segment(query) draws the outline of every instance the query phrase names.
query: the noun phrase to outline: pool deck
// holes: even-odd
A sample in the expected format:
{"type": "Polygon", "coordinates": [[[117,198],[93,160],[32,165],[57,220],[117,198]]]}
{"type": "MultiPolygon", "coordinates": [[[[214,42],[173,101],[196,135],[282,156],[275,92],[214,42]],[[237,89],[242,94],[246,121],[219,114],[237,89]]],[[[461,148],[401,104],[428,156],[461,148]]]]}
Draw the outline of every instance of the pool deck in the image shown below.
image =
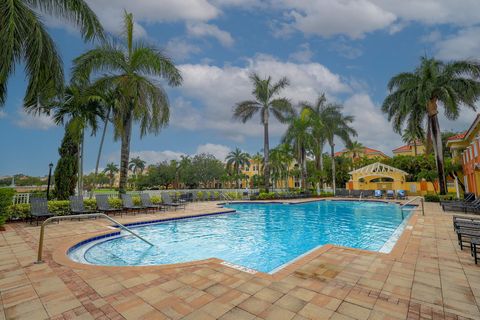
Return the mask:
{"type": "MultiPolygon", "coordinates": [[[[443,213],[438,204],[425,203],[425,217],[416,212],[410,219],[406,229],[390,254],[385,254],[327,245],[305,256],[273,275],[246,272],[221,264],[220,260],[214,259],[180,265],[141,267],[101,267],[76,264],[65,257],[65,251],[72,245],[84,239],[112,231],[105,220],[65,221],[47,227],[43,264],[34,264],[40,228],[23,223],[6,224],[6,231],[0,232],[0,320],[9,319],[191,319],[195,320],[222,319],[338,319],[480,319],[480,265],[475,265],[468,249],[460,250],[452,226],[451,214],[443,213]]],[[[202,202],[188,205],[185,211],[118,217],[120,223],[126,223],[226,211],[212,202],[202,202]]]]}

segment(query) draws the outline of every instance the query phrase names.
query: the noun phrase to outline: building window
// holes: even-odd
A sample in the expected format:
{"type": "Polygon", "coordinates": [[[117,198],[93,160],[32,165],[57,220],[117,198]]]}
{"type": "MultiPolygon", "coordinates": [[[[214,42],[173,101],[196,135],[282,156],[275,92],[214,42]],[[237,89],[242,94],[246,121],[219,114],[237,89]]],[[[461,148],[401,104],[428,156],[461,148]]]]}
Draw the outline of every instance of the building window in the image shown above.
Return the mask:
{"type": "Polygon", "coordinates": [[[473,145],[474,157],[478,157],[478,143],[476,140],[473,145]]]}

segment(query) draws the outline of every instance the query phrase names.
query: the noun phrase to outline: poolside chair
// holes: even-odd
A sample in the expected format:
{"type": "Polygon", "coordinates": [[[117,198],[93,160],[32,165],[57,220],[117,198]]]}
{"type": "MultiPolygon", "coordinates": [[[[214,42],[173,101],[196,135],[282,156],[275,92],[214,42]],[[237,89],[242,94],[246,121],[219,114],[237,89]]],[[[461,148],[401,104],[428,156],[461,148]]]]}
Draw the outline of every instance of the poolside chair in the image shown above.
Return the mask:
{"type": "Polygon", "coordinates": [[[30,201],[31,209],[29,218],[30,222],[31,225],[35,219],[37,227],[39,223],[39,220],[44,219],[51,217],[55,216],[54,215],[53,213],[49,212],[48,207],[48,202],[46,198],[31,198],[30,201]]]}
{"type": "Polygon", "coordinates": [[[378,189],[374,191],[374,197],[378,199],[383,198],[383,192],[382,190],[378,190],[378,189]]]}
{"type": "Polygon", "coordinates": [[[386,193],[386,199],[395,199],[395,192],[392,190],[387,190],[386,193]]]}
{"type": "Polygon", "coordinates": [[[360,197],[362,194],[362,190],[352,190],[351,195],[352,198],[360,198],[360,197]]]}
{"type": "Polygon", "coordinates": [[[404,190],[397,190],[397,199],[401,200],[405,200],[407,198],[406,193],[406,191],[404,190]]]}
{"type": "Polygon", "coordinates": [[[335,197],[348,197],[349,195],[349,191],[345,189],[336,189],[335,192],[335,197]]]}
{"type": "Polygon", "coordinates": [[[168,193],[164,193],[163,195],[162,193],[162,204],[167,207],[174,208],[176,211],[178,207],[179,208],[183,207],[184,210],[185,208],[185,204],[183,203],[173,202],[169,194],[168,193]]]}
{"type": "Polygon", "coordinates": [[[108,200],[109,199],[108,195],[95,195],[97,207],[98,210],[103,213],[108,215],[109,214],[115,214],[113,215],[119,214],[123,217],[123,209],[119,208],[115,208],[111,206],[108,200]]]}
{"type": "Polygon", "coordinates": [[[151,200],[150,195],[147,193],[141,193],[140,196],[141,202],[143,207],[146,208],[147,212],[150,209],[154,211],[160,211],[165,208],[165,207],[160,204],[153,204],[151,200]]]}
{"type": "Polygon", "coordinates": [[[366,198],[372,198],[374,195],[374,190],[364,190],[363,197],[366,198]]]}
{"type": "Polygon", "coordinates": [[[477,199],[471,202],[446,203],[442,204],[442,209],[445,211],[453,211],[474,212],[479,212],[480,210],[480,198],[477,198],[477,199]]]}
{"type": "Polygon", "coordinates": [[[95,213],[96,211],[89,210],[85,209],[84,205],[83,196],[71,196],[70,198],[69,196],[70,206],[70,212],[73,214],[86,214],[95,213]]]}
{"type": "Polygon", "coordinates": [[[463,204],[473,202],[475,199],[475,194],[473,193],[465,193],[464,198],[465,199],[459,200],[454,200],[440,201],[440,205],[449,204],[463,204]]]}
{"type": "Polygon", "coordinates": [[[140,213],[143,210],[147,211],[146,210],[147,208],[143,206],[140,206],[134,205],[133,200],[131,195],[127,194],[121,194],[122,201],[123,205],[123,208],[127,210],[132,212],[135,216],[136,213],[140,213]]]}

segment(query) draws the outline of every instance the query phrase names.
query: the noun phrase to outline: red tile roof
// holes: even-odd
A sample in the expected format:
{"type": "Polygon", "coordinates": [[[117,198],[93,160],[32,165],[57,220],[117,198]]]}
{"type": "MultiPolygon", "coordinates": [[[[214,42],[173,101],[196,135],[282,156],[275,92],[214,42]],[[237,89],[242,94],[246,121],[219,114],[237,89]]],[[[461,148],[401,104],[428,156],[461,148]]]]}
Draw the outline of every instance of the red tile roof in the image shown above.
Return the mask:
{"type": "Polygon", "coordinates": [[[459,140],[464,138],[467,132],[462,132],[464,133],[457,134],[448,138],[447,140],[449,141],[454,140],[459,140]]]}
{"type": "Polygon", "coordinates": [[[406,145],[402,146],[392,150],[393,153],[403,152],[410,151],[412,147],[411,145],[406,145]]]}
{"type": "MultiPolygon", "coordinates": [[[[373,155],[378,154],[387,157],[383,152],[378,150],[366,147],[365,147],[363,151],[364,154],[369,155],[373,155]]],[[[340,156],[349,151],[346,149],[342,149],[344,150],[339,151],[334,154],[336,157],[340,156]]]]}

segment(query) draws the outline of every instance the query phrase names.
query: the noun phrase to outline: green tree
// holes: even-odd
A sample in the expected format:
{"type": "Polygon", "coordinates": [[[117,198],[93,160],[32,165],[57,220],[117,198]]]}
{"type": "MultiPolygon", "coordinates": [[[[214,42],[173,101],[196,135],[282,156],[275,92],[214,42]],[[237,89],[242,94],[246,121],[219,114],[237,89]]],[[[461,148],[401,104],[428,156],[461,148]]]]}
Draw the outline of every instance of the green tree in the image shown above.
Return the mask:
{"type": "Polygon", "coordinates": [[[129,171],[130,169],[135,176],[136,176],[139,174],[141,175],[145,169],[146,165],[146,161],[143,160],[139,157],[135,157],[130,160],[129,167],[129,171]]]}
{"type": "Polygon", "coordinates": [[[83,195],[83,173],[85,129],[89,127],[92,131],[92,135],[95,134],[98,126],[98,121],[103,115],[101,107],[98,102],[97,96],[97,92],[94,87],[80,85],[74,84],[70,84],[60,96],[53,100],[48,102],[49,109],[54,112],[54,121],[58,124],[65,124],[65,130],[70,132],[73,136],[77,136],[79,144],[78,161],[78,193],[83,195]]]}
{"type": "Polygon", "coordinates": [[[210,183],[214,183],[218,180],[219,181],[225,173],[225,168],[222,162],[210,154],[200,154],[194,156],[191,162],[190,171],[188,175],[187,174],[189,180],[196,185],[199,186],[207,187],[210,183]]]}
{"type": "Polygon", "coordinates": [[[103,171],[103,173],[107,175],[109,177],[110,181],[110,187],[113,187],[115,176],[117,172],[119,172],[118,166],[115,163],[111,162],[109,163],[108,163],[103,171]]]}
{"type": "Polygon", "coordinates": [[[28,84],[24,100],[24,107],[37,110],[45,101],[62,90],[64,79],[62,62],[58,52],[40,17],[39,13],[53,16],[70,22],[79,28],[84,39],[89,40],[97,36],[103,38],[103,30],[96,16],[84,0],[1,0],[0,5],[0,62],[0,108],[5,104],[7,93],[7,80],[14,72],[17,64],[24,63],[28,84]]]}
{"type": "Polygon", "coordinates": [[[360,154],[364,152],[365,148],[365,146],[361,143],[357,141],[351,141],[347,143],[346,144],[346,150],[352,154],[352,160],[354,161],[360,158],[360,154]]]}
{"type": "Polygon", "coordinates": [[[154,77],[165,79],[171,87],[181,85],[182,79],[180,72],[169,58],[156,48],[139,41],[134,42],[133,38],[134,30],[133,14],[125,12],[123,38],[125,42],[124,48],[114,43],[106,43],[83,54],[74,60],[73,75],[75,79],[84,80],[88,79],[94,74],[103,74],[95,80],[95,84],[103,87],[106,83],[110,87],[115,88],[122,94],[115,107],[113,116],[115,127],[115,136],[121,139],[120,179],[119,188],[120,192],[124,194],[127,181],[128,167],[130,155],[130,144],[133,121],[140,122],[140,132],[141,138],[148,133],[158,134],[161,128],[167,125],[169,121],[169,102],[166,93],[154,77]]]}
{"type": "Polygon", "coordinates": [[[309,121],[308,110],[304,110],[300,115],[295,115],[289,119],[289,125],[282,139],[282,143],[286,144],[290,144],[295,151],[295,157],[300,168],[301,188],[305,190],[307,187],[307,152],[313,144],[312,139],[311,127],[309,121]]]}
{"type": "Polygon", "coordinates": [[[423,141],[425,137],[424,131],[422,126],[415,125],[411,125],[406,128],[403,132],[402,137],[403,142],[407,143],[408,145],[412,145],[414,148],[414,155],[417,156],[418,154],[417,143],[418,145],[419,141],[423,141]]]}
{"type": "Polygon", "coordinates": [[[245,123],[252,118],[255,114],[260,113],[261,122],[264,127],[264,161],[263,165],[264,185],[267,193],[269,191],[270,185],[269,147],[269,118],[271,113],[279,121],[283,123],[287,122],[288,118],[292,116],[293,112],[293,108],[289,100],[285,98],[275,98],[280,92],[283,89],[289,84],[287,78],[283,78],[273,84],[270,76],[262,80],[257,73],[252,73],[250,78],[254,85],[252,93],[256,100],[248,100],[237,103],[234,109],[234,118],[239,120],[245,123]]]}
{"type": "Polygon", "coordinates": [[[236,149],[232,151],[226,156],[227,166],[228,169],[233,171],[236,176],[237,182],[237,188],[241,188],[241,167],[246,166],[250,166],[250,157],[248,153],[244,152],[240,149],[237,147],[236,149]]]}
{"type": "Polygon", "coordinates": [[[78,177],[78,166],[79,162],[78,159],[80,138],[79,135],[66,128],[64,136],[61,145],[58,150],[60,157],[55,168],[54,175],[55,186],[54,191],[55,197],[59,200],[65,200],[74,195],[78,177]]]}
{"type": "Polygon", "coordinates": [[[435,157],[440,190],[440,194],[446,194],[446,189],[443,150],[441,138],[441,132],[438,117],[438,105],[443,106],[445,116],[451,120],[457,119],[460,113],[460,107],[464,105],[476,111],[475,103],[480,93],[480,83],[478,79],[480,75],[480,64],[469,61],[457,61],[446,63],[430,58],[422,57],[420,64],[413,72],[400,73],[392,78],[388,84],[389,94],[384,101],[382,109],[388,115],[388,119],[392,122],[394,130],[400,133],[406,121],[408,126],[420,126],[426,119],[427,125],[427,134],[432,140],[435,157]]]}

